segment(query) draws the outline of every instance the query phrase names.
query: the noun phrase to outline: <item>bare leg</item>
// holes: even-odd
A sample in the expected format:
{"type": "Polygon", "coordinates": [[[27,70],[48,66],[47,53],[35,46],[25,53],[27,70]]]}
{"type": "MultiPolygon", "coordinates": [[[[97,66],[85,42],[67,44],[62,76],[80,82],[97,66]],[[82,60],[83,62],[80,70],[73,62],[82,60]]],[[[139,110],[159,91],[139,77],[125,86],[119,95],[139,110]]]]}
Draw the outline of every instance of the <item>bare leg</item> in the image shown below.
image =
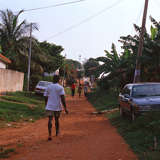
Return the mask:
{"type": "Polygon", "coordinates": [[[49,116],[48,123],[48,131],[49,135],[48,140],[52,140],[51,136],[52,134],[52,122],[53,116],[49,116]]]}
{"type": "Polygon", "coordinates": [[[59,122],[60,112],[58,111],[56,112],[54,112],[55,121],[56,135],[57,137],[59,133],[59,122]]]}
{"type": "Polygon", "coordinates": [[[56,136],[58,136],[59,132],[59,118],[57,117],[55,117],[55,122],[56,132],[56,136]]]}

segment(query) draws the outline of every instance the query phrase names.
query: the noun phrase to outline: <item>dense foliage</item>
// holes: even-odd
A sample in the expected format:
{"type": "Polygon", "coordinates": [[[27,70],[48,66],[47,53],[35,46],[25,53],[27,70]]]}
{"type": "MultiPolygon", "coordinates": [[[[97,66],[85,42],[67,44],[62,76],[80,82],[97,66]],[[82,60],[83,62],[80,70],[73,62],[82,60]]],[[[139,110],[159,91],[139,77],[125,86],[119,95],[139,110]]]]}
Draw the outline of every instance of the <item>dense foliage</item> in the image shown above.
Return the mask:
{"type": "Polygon", "coordinates": [[[99,64],[96,59],[92,58],[90,58],[84,63],[85,75],[87,77],[91,77],[91,75],[95,75],[93,76],[98,77],[98,74],[99,73],[95,72],[98,68],[99,64]]]}
{"type": "Polygon", "coordinates": [[[65,59],[63,64],[61,68],[60,69],[60,76],[64,77],[68,85],[70,85],[74,82],[76,82],[76,79],[82,78],[83,74],[82,67],[81,63],[75,60],[69,59],[65,59]]]}

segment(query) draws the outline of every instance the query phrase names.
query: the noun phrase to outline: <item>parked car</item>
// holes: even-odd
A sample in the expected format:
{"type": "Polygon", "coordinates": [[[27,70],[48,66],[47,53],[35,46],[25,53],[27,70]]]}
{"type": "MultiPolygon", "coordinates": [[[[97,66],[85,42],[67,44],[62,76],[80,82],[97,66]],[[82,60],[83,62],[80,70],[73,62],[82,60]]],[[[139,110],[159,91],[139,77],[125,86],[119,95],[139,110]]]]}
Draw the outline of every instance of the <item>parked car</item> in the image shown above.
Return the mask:
{"type": "Polygon", "coordinates": [[[52,84],[52,82],[44,81],[39,81],[35,88],[35,93],[38,94],[43,94],[48,85],[52,84]]]}
{"type": "Polygon", "coordinates": [[[124,87],[119,95],[119,105],[120,115],[122,116],[126,113],[127,113],[131,116],[131,120],[134,120],[136,115],[146,112],[151,111],[160,111],[160,83],[131,83],[133,84],[128,84],[124,86],[124,87]]]}

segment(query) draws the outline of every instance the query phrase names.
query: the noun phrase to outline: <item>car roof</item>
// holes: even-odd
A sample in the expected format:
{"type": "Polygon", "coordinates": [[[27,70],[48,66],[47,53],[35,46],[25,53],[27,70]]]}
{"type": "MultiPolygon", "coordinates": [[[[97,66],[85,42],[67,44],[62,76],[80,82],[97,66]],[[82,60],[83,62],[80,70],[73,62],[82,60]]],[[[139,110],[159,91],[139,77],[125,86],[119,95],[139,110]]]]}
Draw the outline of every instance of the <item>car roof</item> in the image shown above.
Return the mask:
{"type": "Polygon", "coordinates": [[[45,81],[40,81],[37,83],[42,82],[47,83],[45,82],[50,83],[51,83],[53,82],[45,81]]]}
{"type": "Polygon", "coordinates": [[[38,85],[43,84],[52,84],[52,82],[44,81],[40,81],[36,84],[38,85]]]}
{"type": "Polygon", "coordinates": [[[149,85],[160,84],[159,82],[142,82],[138,83],[131,83],[124,85],[126,86],[130,86],[130,87],[144,85],[149,85]]]}

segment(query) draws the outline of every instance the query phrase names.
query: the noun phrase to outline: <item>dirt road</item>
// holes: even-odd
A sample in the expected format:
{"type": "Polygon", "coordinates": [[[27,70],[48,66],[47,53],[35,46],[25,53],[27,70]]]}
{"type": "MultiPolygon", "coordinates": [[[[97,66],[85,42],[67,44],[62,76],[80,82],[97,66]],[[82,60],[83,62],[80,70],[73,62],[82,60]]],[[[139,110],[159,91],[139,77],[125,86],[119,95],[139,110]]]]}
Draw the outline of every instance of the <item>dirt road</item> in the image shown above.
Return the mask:
{"type": "Polygon", "coordinates": [[[47,119],[38,120],[34,123],[24,123],[16,128],[12,128],[0,129],[0,145],[11,145],[16,147],[17,154],[12,155],[8,160],[137,160],[136,156],[132,152],[124,141],[119,135],[116,130],[103,115],[95,115],[91,114],[95,109],[88,103],[84,97],[82,98],[74,97],[76,98],[67,97],[67,102],[69,111],[70,111],[69,115],[62,113],[60,121],[60,135],[57,137],[54,136],[55,132],[54,133],[52,141],[47,141],[47,119]]]}

